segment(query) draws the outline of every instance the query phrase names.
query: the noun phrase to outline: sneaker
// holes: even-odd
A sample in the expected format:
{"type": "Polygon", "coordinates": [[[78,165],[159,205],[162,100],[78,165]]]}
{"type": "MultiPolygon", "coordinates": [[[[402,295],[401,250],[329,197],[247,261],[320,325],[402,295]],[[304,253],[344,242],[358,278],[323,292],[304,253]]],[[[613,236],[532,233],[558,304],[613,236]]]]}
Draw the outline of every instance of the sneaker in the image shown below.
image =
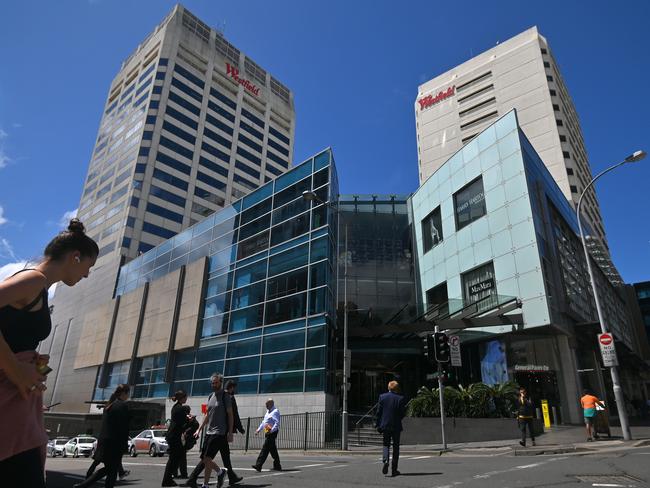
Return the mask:
{"type": "Polygon", "coordinates": [[[261,466],[255,465],[250,466],[258,472],[261,472],[262,468],[261,466]]]}
{"type": "Polygon", "coordinates": [[[221,488],[223,486],[224,482],[227,472],[225,469],[221,469],[221,470],[217,477],[217,488],[221,488]]]}
{"type": "Polygon", "coordinates": [[[400,471],[399,471],[395,469],[396,470],[392,470],[392,474],[391,472],[392,477],[395,477],[400,475],[401,474],[400,471]]]}
{"type": "Polygon", "coordinates": [[[389,464],[387,463],[383,463],[382,470],[382,474],[386,475],[388,472],[389,464]]]}
{"type": "Polygon", "coordinates": [[[122,480],[126,478],[130,473],[130,470],[126,470],[119,474],[119,479],[122,480]]]}
{"type": "Polygon", "coordinates": [[[519,444],[523,447],[527,446],[525,445],[527,444],[523,441],[519,441],[519,444]]]}

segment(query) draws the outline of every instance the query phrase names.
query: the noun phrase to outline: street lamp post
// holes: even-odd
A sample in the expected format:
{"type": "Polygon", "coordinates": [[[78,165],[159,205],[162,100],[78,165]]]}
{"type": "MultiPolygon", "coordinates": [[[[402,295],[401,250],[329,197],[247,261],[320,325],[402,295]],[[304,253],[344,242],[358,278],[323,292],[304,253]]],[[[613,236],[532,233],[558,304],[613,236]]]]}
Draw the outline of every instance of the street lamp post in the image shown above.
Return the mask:
{"type": "MultiPolygon", "coordinates": [[[[351,359],[348,350],[348,315],[347,292],[347,262],[348,227],[346,223],[345,230],[345,243],[344,251],[345,255],[344,268],[344,300],[343,355],[343,383],[342,406],[342,429],[341,434],[342,450],[348,450],[348,384],[349,380],[351,359]]],[[[340,214],[338,206],[323,200],[312,191],[304,191],[302,194],[303,199],[307,201],[315,201],[335,209],[337,213],[337,225],[340,218],[340,214]]],[[[337,234],[337,242],[338,240],[338,232],[337,234]]]]}
{"type": "MultiPolygon", "coordinates": [[[[607,173],[624,164],[639,161],[646,156],[645,151],[636,151],[619,163],[610,167],[603,171],[593,178],[583,191],[579,199],[576,211],[580,235],[583,247],[592,289],[596,306],[597,314],[600,327],[602,333],[607,333],[608,329],[604,319],[598,294],[590,257],[587,247],[582,225],[581,216],[581,204],[584,196],[589,188],[602,176],[607,173]]],[[[630,440],[631,436],[622,390],[619,377],[618,366],[611,366],[610,371],[612,381],[614,394],[624,439],[630,440]]]]}

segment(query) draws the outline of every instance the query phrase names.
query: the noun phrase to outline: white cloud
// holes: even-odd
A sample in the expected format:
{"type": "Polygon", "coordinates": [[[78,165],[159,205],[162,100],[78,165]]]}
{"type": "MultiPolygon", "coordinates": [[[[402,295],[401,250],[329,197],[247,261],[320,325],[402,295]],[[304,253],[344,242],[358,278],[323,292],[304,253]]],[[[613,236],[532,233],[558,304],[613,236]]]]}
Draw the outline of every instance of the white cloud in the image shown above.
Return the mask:
{"type": "Polygon", "coordinates": [[[4,168],[11,160],[7,154],[5,148],[5,142],[8,137],[7,132],[0,128],[0,169],[4,168]]]}
{"type": "Polygon", "coordinates": [[[5,238],[0,237],[0,259],[5,260],[20,261],[15,254],[11,245],[9,241],[5,238]]]}
{"type": "Polygon", "coordinates": [[[2,281],[6,278],[10,276],[20,270],[25,268],[26,264],[26,261],[22,261],[18,262],[14,262],[6,264],[0,267],[0,281],[2,281]]]}
{"type": "Polygon", "coordinates": [[[2,225],[8,222],[8,221],[4,216],[4,210],[2,206],[0,206],[0,225],[2,225]]]}
{"type": "Polygon", "coordinates": [[[59,228],[66,229],[71,219],[77,216],[78,209],[76,207],[74,210],[66,211],[63,215],[59,220],[57,224],[59,228]]]}

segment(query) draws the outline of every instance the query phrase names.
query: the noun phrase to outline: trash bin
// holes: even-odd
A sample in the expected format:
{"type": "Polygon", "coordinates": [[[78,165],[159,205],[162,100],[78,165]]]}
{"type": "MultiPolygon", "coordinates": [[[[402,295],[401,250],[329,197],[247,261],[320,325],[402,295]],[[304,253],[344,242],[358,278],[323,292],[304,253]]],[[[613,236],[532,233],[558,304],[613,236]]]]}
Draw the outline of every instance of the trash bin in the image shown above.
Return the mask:
{"type": "Polygon", "coordinates": [[[608,410],[604,407],[596,404],[596,417],[595,415],[593,430],[594,428],[594,437],[597,438],[599,434],[606,434],[611,439],[611,434],[609,420],[609,415],[608,410]]]}

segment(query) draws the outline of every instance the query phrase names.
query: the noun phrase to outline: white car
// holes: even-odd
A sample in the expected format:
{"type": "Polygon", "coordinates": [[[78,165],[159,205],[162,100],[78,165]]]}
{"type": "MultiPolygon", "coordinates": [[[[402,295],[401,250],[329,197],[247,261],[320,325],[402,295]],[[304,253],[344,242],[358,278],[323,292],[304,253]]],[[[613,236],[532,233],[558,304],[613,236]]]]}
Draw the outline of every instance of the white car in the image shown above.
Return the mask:
{"type": "Polygon", "coordinates": [[[62,455],[64,446],[68,442],[68,438],[57,438],[49,441],[47,445],[47,454],[52,457],[56,457],[58,455],[62,455]]]}
{"type": "Polygon", "coordinates": [[[89,436],[78,436],[69,440],[63,447],[63,457],[70,455],[76,458],[80,456],[89,457],[93,453],[97,439],[89,436]]]}

